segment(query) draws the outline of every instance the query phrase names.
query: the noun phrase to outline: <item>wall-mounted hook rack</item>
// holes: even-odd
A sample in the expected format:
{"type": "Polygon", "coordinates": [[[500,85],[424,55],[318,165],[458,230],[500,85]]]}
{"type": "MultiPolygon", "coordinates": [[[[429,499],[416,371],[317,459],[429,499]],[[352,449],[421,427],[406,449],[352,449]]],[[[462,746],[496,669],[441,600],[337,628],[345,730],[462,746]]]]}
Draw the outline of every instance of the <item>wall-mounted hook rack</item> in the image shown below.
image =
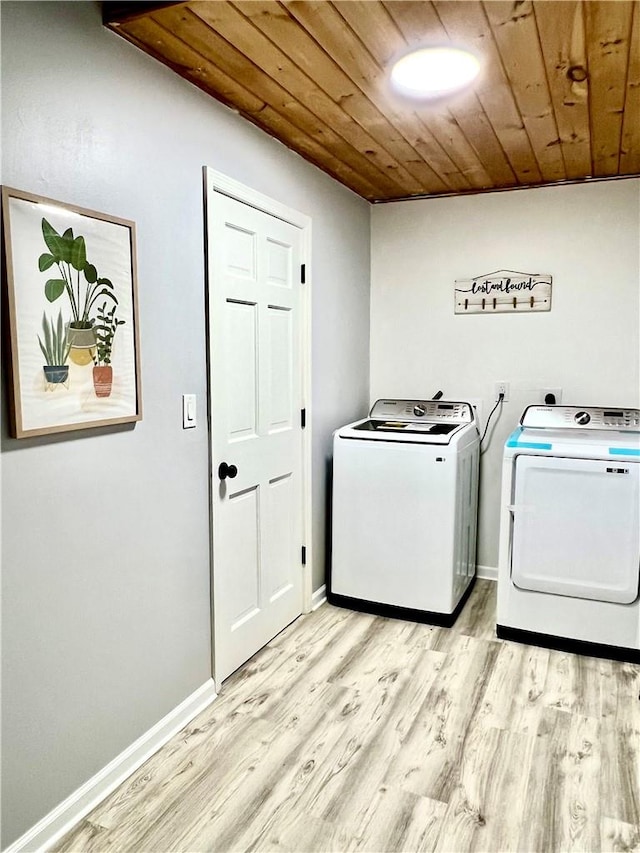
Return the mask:
{"type": "Polygon", "coordinates": [[[491,273],[467,279],[455,281],[454,300],[454,310],[455,314],[500,313],[515,313],[549,311],[551,307],[552,276],[538,273],[530,273],[507,270],[499,270],[491,273]]]}

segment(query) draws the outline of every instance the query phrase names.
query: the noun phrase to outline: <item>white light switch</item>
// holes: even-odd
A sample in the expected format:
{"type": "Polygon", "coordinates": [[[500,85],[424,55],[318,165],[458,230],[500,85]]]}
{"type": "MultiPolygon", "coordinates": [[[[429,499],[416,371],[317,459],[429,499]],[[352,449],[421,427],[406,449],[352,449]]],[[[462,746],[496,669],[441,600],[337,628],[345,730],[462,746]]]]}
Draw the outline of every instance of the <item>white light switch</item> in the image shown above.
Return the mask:
{"type": "Polygon", "coordinates": [[[182,396],[183,406],[183,429],[195,428],[197,426],[196,407],[196,394],[185,394],[182,396]]]}

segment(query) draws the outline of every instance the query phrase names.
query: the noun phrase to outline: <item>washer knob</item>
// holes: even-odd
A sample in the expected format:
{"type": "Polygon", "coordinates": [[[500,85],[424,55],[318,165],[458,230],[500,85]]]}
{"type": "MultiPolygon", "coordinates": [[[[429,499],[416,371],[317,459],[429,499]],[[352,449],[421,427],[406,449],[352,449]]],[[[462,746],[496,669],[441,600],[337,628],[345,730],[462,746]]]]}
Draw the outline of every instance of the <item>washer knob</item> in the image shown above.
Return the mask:
{"type": "Polygon", "coordinates": [[[424,416],[426,412],[426,408],[423,404],[419,404],[414,406],[413,411],[414,415],[420,417],[424,416]]]}
{"type": "Polygon", "coordinates": [[[591,417],[587,412],[581,411],[575,414],[574,420],[580,425],[585,425],[589,423],[591,419],[591,417]]]}

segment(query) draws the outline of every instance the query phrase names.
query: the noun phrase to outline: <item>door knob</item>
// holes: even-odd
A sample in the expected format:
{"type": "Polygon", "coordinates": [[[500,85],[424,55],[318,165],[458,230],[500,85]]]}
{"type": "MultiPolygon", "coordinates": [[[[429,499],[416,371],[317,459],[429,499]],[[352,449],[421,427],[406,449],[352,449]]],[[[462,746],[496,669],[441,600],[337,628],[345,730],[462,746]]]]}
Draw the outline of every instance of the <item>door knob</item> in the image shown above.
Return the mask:
{"type": "Polygon", "coordinates": [[[225,462],[222,462],[219,466],[218,471],[218,475],[220,480],[225,480],[227,477],[231,479],[235,478],[237,476],[238,470],[235,465],[229,465],[225,462]]]}

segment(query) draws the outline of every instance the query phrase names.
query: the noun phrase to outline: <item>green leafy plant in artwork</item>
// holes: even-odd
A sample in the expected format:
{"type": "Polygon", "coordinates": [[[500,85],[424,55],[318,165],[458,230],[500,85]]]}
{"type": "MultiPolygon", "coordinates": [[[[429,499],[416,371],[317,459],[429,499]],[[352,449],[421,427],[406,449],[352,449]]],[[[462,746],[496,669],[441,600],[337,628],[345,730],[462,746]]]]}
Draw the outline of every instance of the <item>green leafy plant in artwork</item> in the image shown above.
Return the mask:
{"type": "Polygon", "coordinates": [[[111,364],[111,359],[113,343],[117,328],[126,322],[115,317],[116,305],[108,312],[106,301],[98,310],[97,322],[95,326],[96,336],[96,353],[93,358],[95,366],[106,366],[111,364]]]}
{"type": "Polygon", "coordinates": [[[42,323],[43,335],[44,340],[38,335],[39,344],[47,366],[62,366],[66,364],[70,350],[70,346],[67,330],[64,325],[61,312],[59,312],[56,324],[52,320],[48,320],[45,313],[43,313],[42,323]]]}
{"type": "Polygon", "coordinates": [[[38,263],[41,272],[45,272],[55,265],[59,274],[59,278],[51,278],[46,281],[44,289],[47,300],[52,303],[66,292],[69,299],[73,317],[72,324],[75,328],[91,328],[90,314],[93,304],[102,295],[117,304],[113,283],[109,279],[99,276],[95,266],[87,260],[86,246],[84,236],[74,236],[73,231],[70,227],[61,236],[43,216],[42,223],[42,230],[44,241],[49,251],[40,255],[38,263]]]}

